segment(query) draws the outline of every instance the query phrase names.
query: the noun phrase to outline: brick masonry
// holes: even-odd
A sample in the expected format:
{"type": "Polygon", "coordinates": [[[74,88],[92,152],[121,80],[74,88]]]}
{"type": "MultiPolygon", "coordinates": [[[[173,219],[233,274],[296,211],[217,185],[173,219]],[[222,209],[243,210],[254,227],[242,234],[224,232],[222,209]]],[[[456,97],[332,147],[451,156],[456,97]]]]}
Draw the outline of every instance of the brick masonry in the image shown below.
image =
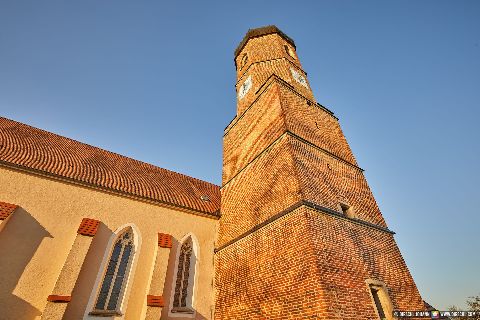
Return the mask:
{"type": "Polygon", "coordinates": [[[246,78],[252,75],[253,87],[238,103],[236,116],[225,130],[224,141],[224,161],[221,212],[217,242],[215,283],[216,293],[215,319],[373,319],[377,318],[366,280],[373,280],[383,282],[395,309],[423,310],[424,306],[420,295],[363,175],[342,132],[337,118],[328,110],[316,103],[311,90],[293,79],[290,69],[294,68],[306,77],[295,52],[293,59],[284,47],[293,45],[280,34],[256,32],[254,37],[248,39],[236,57],[238,89],[246,78]],[[354,218],[343,215],[340,204],[348,204],[353,210],[354,218]],[[246,52],[248,59],[243,61],[246,52]]]}
{"type": "Polygon", "coordinates": [[[224,139],[223,168],[223,186],[251,161],[261,153],[265,148],[286,131],[285,123],[283,118],[280,104],[278,83],[271,81],[265,87],[265,91],[250,108],[237,122],[233,123],[229,129],[225,134],[224,139]],[[263,130],[258,130],[258,128],[263,128],[263,130]]]}
{"type": "Polygon", "coordinates": [[[158,233],[158,246],[162,248],[172,248],[172,239],[171,235],[162,233],[158,233]]]}
{"type": "Polygon", "coordinates": [[[71,296],[54,295],[50,295],[47,297],[47,301],[57,303],[67,303],[71,301],[71,296]]]}
{"type": "Polygon", "coordinates": [[[77,233],[83,235],[93,237],[96,233],[98,229],[100,222],[100,221],[93,219],[87,218],[83,218],[81,223],[77,231],[77,233]]]}
{"type": "Polygon", "coordinates": [[[164,307],[164,301],[163,296],[149,295],[147,295],[147,306],[154,307],[164,307]]]}
{"type": "Polygon", "coordinates": [[[216,319],[377,319],[365,280],[375,279],[386,283],[394,306],[399,309],[416,310],[423,310],[423,303],[414,283],[391,234],[351,222],[346,219],[340,219],[306,207],[301,207],[239,241],[219,251],[216,256],[218,266],[215,281],[217,291],[216,312],[216,319]]]}
{"type": "Polygon", "coordinates": [[[253,86],[245,97],[237,102],[237,115],[240,115],[257,97],[256,93],[269,77],[273,74],[279,76],[293,86],[296,90],[310,99],[315,100],[311,91],[292,79],[291,68],[302,74],[306,79],[306,74],[302,68],[298,58],[295,59],[289,56],[284,45],[292,46],[277,34],[272,34],[262,37],[250,39],[236,59],[237,66],[239,66],[244,53],[248,55],[248,62],[241,70],[237,70],[237,84],[236,82],[237,93],[239,88],[250,75],[252,76],[253,86]]]}
{"type": "Polygon", "coordinates": [[[315,105],[311,104],[289,87],[284,85],[280,85],[280,97],[282,104],[282,108],[284,111],[286,127],[290,131],[325,150],[327,150],[336,156],[354,165],[358,165],[349,146],[344,136],[337,119],[325,110],[315,105]]]}

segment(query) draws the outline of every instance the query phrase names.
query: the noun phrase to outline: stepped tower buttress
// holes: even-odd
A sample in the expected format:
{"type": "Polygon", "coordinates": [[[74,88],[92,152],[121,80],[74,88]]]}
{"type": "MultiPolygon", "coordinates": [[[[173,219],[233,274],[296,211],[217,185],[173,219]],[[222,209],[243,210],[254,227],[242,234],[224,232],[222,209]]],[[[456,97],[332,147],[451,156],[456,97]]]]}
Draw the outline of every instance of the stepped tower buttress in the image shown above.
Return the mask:
{"type": "Polygon", "coordinates": [[[225,129],[224,140],[221,215],[216,250],[216,271],[215,278],[216,296],[215,319],[373,319],[384,316],[389,320],[394,309],[423,310],[423,303],[413,280],[368,186],[362,170],[357,163],[333,113],[315,101],[307,77],[298,58],[294,41],[274,26],[250,30],[235,51],[235,63],[237,71],[237,115],[225,129]]]}

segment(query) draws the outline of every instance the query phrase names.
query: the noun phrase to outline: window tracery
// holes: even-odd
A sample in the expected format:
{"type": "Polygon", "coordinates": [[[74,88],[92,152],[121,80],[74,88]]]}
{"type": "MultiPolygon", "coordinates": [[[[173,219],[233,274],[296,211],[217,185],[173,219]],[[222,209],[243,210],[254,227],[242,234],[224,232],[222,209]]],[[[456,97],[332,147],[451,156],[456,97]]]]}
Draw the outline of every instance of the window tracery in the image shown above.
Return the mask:
{"type": "Polygon", "coordinates": [[[191,237],[185,240],[180,249],[178,260],[178,266],[176,275],[174,296],[173,299],[173,307],[172,312],[194,313],[191,307],[191,298],[192,291],[191,289],[193,285],[195,268],[195,259],[193,251],[193,245],[191,237]]]}
{"type": "Polygon", "coordinates": [[[133,230],[129,228],[119,235],[114,245],[103,279],[95,304],[93,314],[113,313],[119,313],[120,304],[123,294],[125,285],[127,281],[132,258],[134,254],[133,230]]]}

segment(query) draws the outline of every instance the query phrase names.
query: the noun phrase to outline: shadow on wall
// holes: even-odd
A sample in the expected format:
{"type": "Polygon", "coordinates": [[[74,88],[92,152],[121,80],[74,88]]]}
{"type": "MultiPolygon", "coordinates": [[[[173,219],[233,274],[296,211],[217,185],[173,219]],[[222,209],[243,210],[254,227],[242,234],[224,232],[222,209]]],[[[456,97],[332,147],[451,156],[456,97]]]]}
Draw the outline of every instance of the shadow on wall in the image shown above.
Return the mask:
{"type": "Polygon", "coordinates": [[[12,293],[21,279],[26,267],[33,257],[37,249],[44,238],[53,238],[47,230],[33,217],[26,211],[19,206],[12,214],[9,218],[0,234],[0,298],[1,304],[0,319],[32,319],[41,315],[41,311],[36,308],[26,301],[12,293]]]}
{"type": "MultiPolygon", "coordinates": [[[[178,240],[173,238],[173,242],[172,247],[170,250],[168,263],[163,294],[164,300],[164,306],[161,314],[161,319],[169,319],[169,312],[171,304],[171,294],[174,289],[174,282],[176,270],[175,269],[176,257],[176,253],[179,248],[181,244],[178,240]]],[[[200,320],[204,320],[213,319],[213,317],[206,317],[197,311],[195,314],[195,318],[191,317],[181,317],[178,315],[175,316],[174,320],[193,320],[191,319],[200,320]]]]}
{"type": "Polygon", "coordinates": [[[72,299],[69,303],[62,319],[82,319],[84,315],[90,296],[94,287],[96,278],[101,266],[102,260],[109,240],[113,233],[105,224],[100,223],[97,232],[92,241],[83,263],[78,277],[72,292],[72,299]]]}

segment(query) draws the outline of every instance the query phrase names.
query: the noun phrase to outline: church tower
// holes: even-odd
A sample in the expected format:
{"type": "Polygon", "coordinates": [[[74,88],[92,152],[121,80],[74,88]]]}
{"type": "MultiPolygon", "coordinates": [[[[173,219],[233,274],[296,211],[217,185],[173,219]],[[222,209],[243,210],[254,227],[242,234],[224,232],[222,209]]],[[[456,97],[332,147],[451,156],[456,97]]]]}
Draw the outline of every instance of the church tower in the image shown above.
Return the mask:
{"type": "Polygon", "coordinates": [[[237,76],[237,114],[224,131],[223,172],[221,194],[221,215],[215,253],[216,268],[215,281],[216,294],[215,319],[393,319],[392,310],[424,310],[422,299],[396,244],[392,232],[386,224],[363,174],[342,132],[338,120],[332,112],[315,101],[308,80],[297,55],[295,42],[275,26],[249,30],[234,53],[237,76]]]}

